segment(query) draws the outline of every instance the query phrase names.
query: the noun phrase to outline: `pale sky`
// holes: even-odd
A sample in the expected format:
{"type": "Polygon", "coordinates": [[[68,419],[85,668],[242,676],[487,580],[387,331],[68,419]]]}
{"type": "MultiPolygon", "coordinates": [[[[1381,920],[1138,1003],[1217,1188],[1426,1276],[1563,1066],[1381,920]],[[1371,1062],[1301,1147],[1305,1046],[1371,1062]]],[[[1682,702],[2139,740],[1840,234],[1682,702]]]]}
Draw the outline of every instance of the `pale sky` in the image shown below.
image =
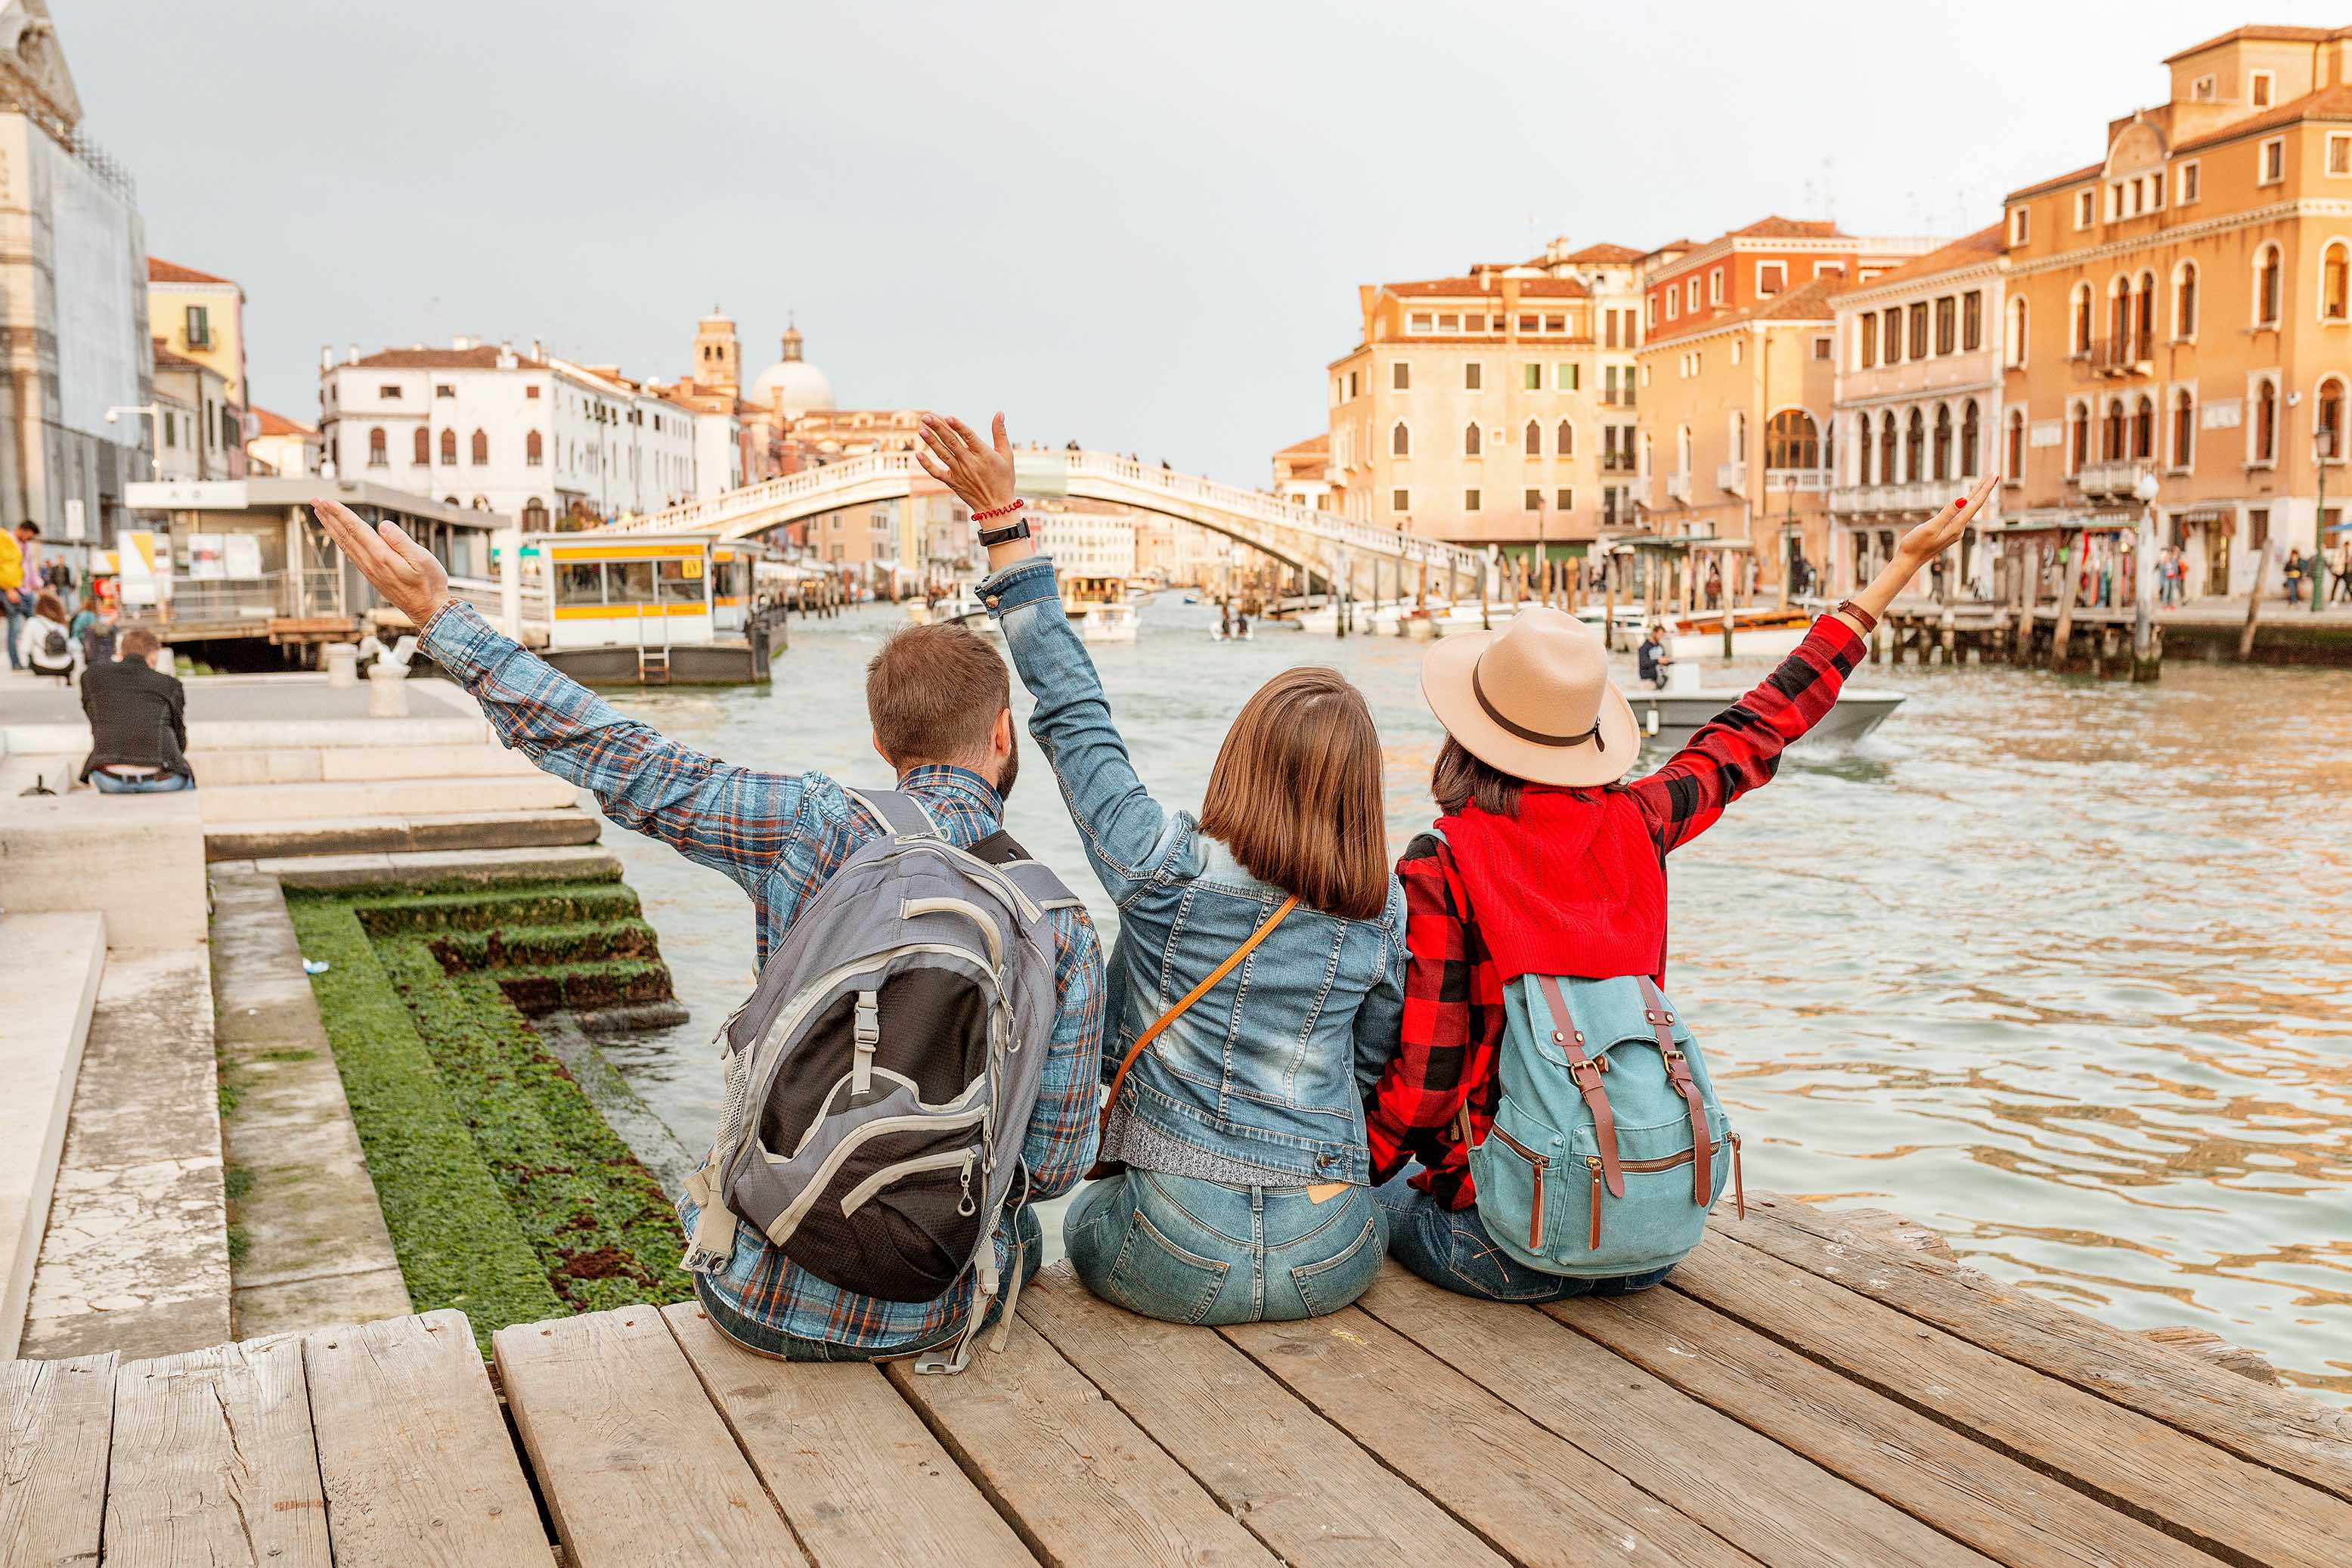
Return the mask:
{"type": "Polygon", "coordinates": [[[1524,259],[1552,235],[1638,246],[1716,234],[1769,214],[1834,217],[1853,233],[1958,235],[1998,219],[2003,192],[2102,157],[2106,121],[2165,98],[2164,56],[2243,23],[2342,24],[2344,5],[2268,0],[2257,13],[2203,0],[1819,7],[1718,4],[1492,6],[1442,0],[1154,4],[760,4],[740,0],[158,5],[152,0],[50,0],[92,135],[135,173],[151,252],[243,283],[256,400],[315,421],[319,348],[542,337],[557,353],[668,379],[687,371],[694,318],[717,303],[738,321],[749,374],[772,362],[789,311],[845,407],[934,406],[979,421],[1003,406],[1018,438],[1068,439],[1261,487],[1274,449],[1325,428],[1324,365],[1354,345],[1359,282],[1451,275],[1474,260],[1524,259]]]}

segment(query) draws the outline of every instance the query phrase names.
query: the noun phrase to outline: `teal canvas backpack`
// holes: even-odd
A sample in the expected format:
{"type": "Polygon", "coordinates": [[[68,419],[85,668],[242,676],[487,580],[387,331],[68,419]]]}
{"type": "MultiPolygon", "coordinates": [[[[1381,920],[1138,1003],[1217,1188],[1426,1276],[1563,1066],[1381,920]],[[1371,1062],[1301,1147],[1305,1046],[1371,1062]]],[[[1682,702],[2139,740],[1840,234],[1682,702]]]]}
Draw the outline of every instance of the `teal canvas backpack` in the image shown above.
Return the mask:
{"type": "Polygon", "coordinates": [[[1495,1065],[1500,1097],[1490,1135],[1468,1150],[1477,1212],[1488,1233],[1512,1258],[1532,1268],[1567,1277],[1611,1278],[1658,1271],[1682,1259],[1702,1238],[1707,1213],[1729,1180],[1744,1218],[1738,1140],[1720,1106],[1695,1038],[1661,990],[1647,975],[1591,980],[1526,974],[1505,985],[1506,1019],[1495,1065]]]}

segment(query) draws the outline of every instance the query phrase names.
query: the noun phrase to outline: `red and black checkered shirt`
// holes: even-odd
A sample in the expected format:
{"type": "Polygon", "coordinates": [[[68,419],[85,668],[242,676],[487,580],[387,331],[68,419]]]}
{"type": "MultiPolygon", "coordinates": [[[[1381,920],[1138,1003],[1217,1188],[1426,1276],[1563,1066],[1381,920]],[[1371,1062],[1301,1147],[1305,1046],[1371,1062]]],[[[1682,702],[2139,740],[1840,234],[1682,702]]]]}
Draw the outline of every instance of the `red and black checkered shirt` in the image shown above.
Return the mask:
{"type": "MultiPolygon", "coordinates": [[[[1451,847],[1436,834],[1417,836],[1398,865],[1408,911],[1406,999],[1400,1047],[1365,1101],[1373,1183],[1387,1181],[1416,1159],[1424,1168],[1412,1182],[1451,1208],[1467,1207],[1475,1197],[1458,1120],[1466,1110],[1470,1142],[1484,1140],[1496,1110],[1494,1061],[1504,1021],[1503,976],[1482,936],[1451,847]]],[[[1711,826],[1730,801],[1774,777],[1781,752],[1827,714],[1866,647],[1861,637],[1834,616],[1818,619],[1805,639],[1765,680],[1700,730],[1665,765],[1641,779],[1611,787],[1632,795],[1654,851],[1661,858],[1711,826]]],[[[1565,791],[1564,795],[1599,799],[1601,791],[1565,791]]]]}

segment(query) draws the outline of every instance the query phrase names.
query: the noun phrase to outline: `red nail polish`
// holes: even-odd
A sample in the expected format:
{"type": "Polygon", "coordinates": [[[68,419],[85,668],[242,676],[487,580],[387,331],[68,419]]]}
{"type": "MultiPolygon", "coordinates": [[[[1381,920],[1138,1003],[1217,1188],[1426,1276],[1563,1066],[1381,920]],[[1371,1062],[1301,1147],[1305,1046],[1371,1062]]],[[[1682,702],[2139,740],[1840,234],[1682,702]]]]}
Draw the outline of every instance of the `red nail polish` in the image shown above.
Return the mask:
{"type": "Polygon", "coordinates": [[[1964,496],[1956,500],[1952,504],[1956,506],[1964,507],[1968,504],[1969,498],[1964,496]]]}

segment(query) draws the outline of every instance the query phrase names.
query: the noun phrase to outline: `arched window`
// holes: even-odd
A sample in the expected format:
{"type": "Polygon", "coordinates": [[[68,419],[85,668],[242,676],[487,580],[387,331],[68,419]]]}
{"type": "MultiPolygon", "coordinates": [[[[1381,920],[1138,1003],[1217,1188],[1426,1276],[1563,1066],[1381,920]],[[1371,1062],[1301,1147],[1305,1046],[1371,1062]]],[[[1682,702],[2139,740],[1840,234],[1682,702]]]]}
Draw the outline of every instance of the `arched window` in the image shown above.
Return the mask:
{"type": "Polygon", "coordinates": [[[1961,426],[1961,451],[1960,474],[1972,479],[1980,473],[1979,458],[1981,435],[1979,404],[1974,398],[1966,401],[1961,426]]]}
{"type": "Polygon", "coordinates": [[[1818,426],[1811,414],[1802,409],[1787,409],[1774,415],[1768,424],[1766,469],[1816,468],[1821,466],[1821,445],[1818,426]]]}
{"type": "Polygon", "coordinates": [[[2116,279],[2110,286],[2109,336],[2108,353],[2111,358],[2121,360],[2129,358],[2131,325],[2134,318],[2131,280],[2126,276],[2116,279]]]}
{"type": "Polygon", "coordinates": [[[1939,405],[1936,412],[1933,434],[1933,465],[1932,477],[1938,481],[1948,480],[1951,476],[1953,428],[1949,406],[1939,405]]]}
{"type": "Polygon", "coordinates": [[[2341,377],[2331,377],[2320,384],[2315,403],[2314,428],[2319,456],[2324,459],[2343,458],[2346,455],[2346,416],[2347,384],[2341,377]]]}
{"type": "Polygon", "coordinates": [[[473,434],[471,439],[471,461],[475,466],[486,465],[488,460],[488,441],[486,432],[478,427],[473,434]]]}
{"type": "Polygon", "coordinates": [[[2175,468],[2187,468],[2193,464],[2195,421],[2195,406],[2191,393],[2186,387],[2176,390],[2173,400],[2170,464],[2175,468]]]}
{"type": "Polygon", "coordinates": [[[2091,414],[2088,404],[2078,402],[2072,408],[2069,447],[2069,472],[2078,471],[2089,461],[2091,414]]]}
{"type": "Polygon", "coordinates": [[[2254,278],[2255,324],[2275,326],[2280,319],[2281,270],[2282,265],[2280,249],[2274,245],[2266,245],[2257,257],[2254,278]]]}
{"type": "Polygon", "coordinates": [[[444,498],[444,504],[453,510],[461,508],[462,503],[457,496],[452,495],[444,498]]]}
{"type": "Polygon", "coordinates": [[[541,432],[534,429],[527,432],[525,445],[527,464],[536,466],[543,463],[543,441],[541,432]]]}
{"type": "Polygon", "coordinates": [[[2131,456],[2136,459],[2151,459],[2155,454],[2155,407],[2152,397],[2143,393],[2137,399],[2133,414],[2131,428],[2131,456]]]}
{"type": "Polygon", "coordinates": [[[2093,292],[2090,283],[2084,281],[2077,284],[2074,293],[2073,307],[2069,354],[2084,354],[2088,353],[2093,331],[2093,292]]]}
{"type": "Polygon", "coordinates": [[[2152,357],[2155,334],[2155,279],[2152,272],[2143,272],[2139,280],[2136,300],[2136,312],[2133,327],[2136,360],[2152,357]]]}
{"type": "Polygon", "coordinates": [[[429,464],[430,449],[429,432],[425,426],[420,425],[413,430],[412,462],[418,465],[429,464]]]}
{"type": "Polygon", "coordinates": [[[2352,248],[2340,239],[2328,245],[2323,256],[2320,312],[2323,320],[2342,321],[2352,318],[2352,248]]]}
{"type": "Polygon", "coordinates": [[[2029,319],[2027,300],[2021,295],[2012,300],[2010,314],[2010,335],[2006,363],[2012,367],[2026,364],[2029,319]]]}
{"type": "Polygon", "coordinates": [[[1411,456],[1411,437],[1409,427],[1405,422],[1400,420],[1391,426],[1391,457],[1405,458],[1411,456]]]}
{"type": "Polygon", "coordinates": [[[2109,398],[2102,426],[2101,460],[2111,462],[2120,460],[2126,456],[2125,444],[2126,429],[2124,406],[2121,398],[2109,398]]]}
{"type": "Polygon", "coordinates": [[[1926,426],[1922,412],[1915,407],[1910,413],[1906,432],[1905,479],[1914,481],[1926,478],[1926,426]]]}
{"type": "Polygon", "coordinates": [[[368,465],[373,466],[388,466],[387,443],[386,434],[383,426],[370,428],[369,440],[368,465]]]}
{"type": "Polygon", "coordinates": [[[2004,465],[2005,476],[2011,479],[2021,479],[2025,464],[2027,428],[2025,415],[2022,410],[2013,409],[2009,415],[2007,424],[2007,448],[2004,465]]]}
{"type": "Polygon", "coordinates": [[[1559,423],[1555,433],[1556,455],[1561,458],[1571,458],[1574,454],[1574,429],[1571,422],[1563,418],[1559,423]]]}
{"type": "Polygon", "coordinates": [[[2194,338],[2197,329],[2198,296],[2198,269],[2194,261],[2183,261],[2176,273],[2174,286],[2174,336],[2178,339],[2194,338]]]}
{"type": "Polygon", "coordinates": [[[1530,457],[1540,457],[1542,453],[1541,431],[1539,422],[1531,418],[1524,427],[1524,455],[1530,457]]]}
{"type": "Polygon", "coordinates": [[[1463,450],[1465,456],[1479,456],[1482,450],[1480,427],[1473,421],[1465,426],[1463,441],[1463,450]]]}
{"type": "Polygon", "coordinates": [[[1875,445],[1872,438],[1872,426],[1870,416],[1864,414],[1857,417],[1859,438],[1856,444],[1857,458],[1856,482],[1862,486],[1869,486],[1878,481],[1874,479],[1875,453],[1875,445]]]}
{"type": "Polygon", "coordinates": [[[1677,427],[1675,437],[1675,472],[1687,475],[1693,466],[1693,435],[1690,426],[1683,425],[1677,427]]]}
{"type": "Polygon", "coordinates": [[[1900,476],[1897,465],[1897,427],[1895,416],[1891,409],[1881,414],[1879,443],[1880,458],[1879,483],[1891,484],[1899,482],[1900,476]]]}
{"type": "Polygon", "coordinates": [[[444,428],[439,435],[439,461],[445,466],[455,466],[457,460],[457,435],[453,428],[444,428]]]}
{"type": "Polygon", "coordinates": [[[2257,462],[2275,462],[2277,450],[2277,388],[2274,381],[2265,377],[2258,383],[2255,395],[2252,435],[2253,447],[2252,459],[2257,462]]]}
{"type": "Polygon", "coordinates": [[[532,497],[525,505],[522,515],[523,526],[527,531],[545,531],[547,525],[548,510],[541,498],[532,497]]]}

